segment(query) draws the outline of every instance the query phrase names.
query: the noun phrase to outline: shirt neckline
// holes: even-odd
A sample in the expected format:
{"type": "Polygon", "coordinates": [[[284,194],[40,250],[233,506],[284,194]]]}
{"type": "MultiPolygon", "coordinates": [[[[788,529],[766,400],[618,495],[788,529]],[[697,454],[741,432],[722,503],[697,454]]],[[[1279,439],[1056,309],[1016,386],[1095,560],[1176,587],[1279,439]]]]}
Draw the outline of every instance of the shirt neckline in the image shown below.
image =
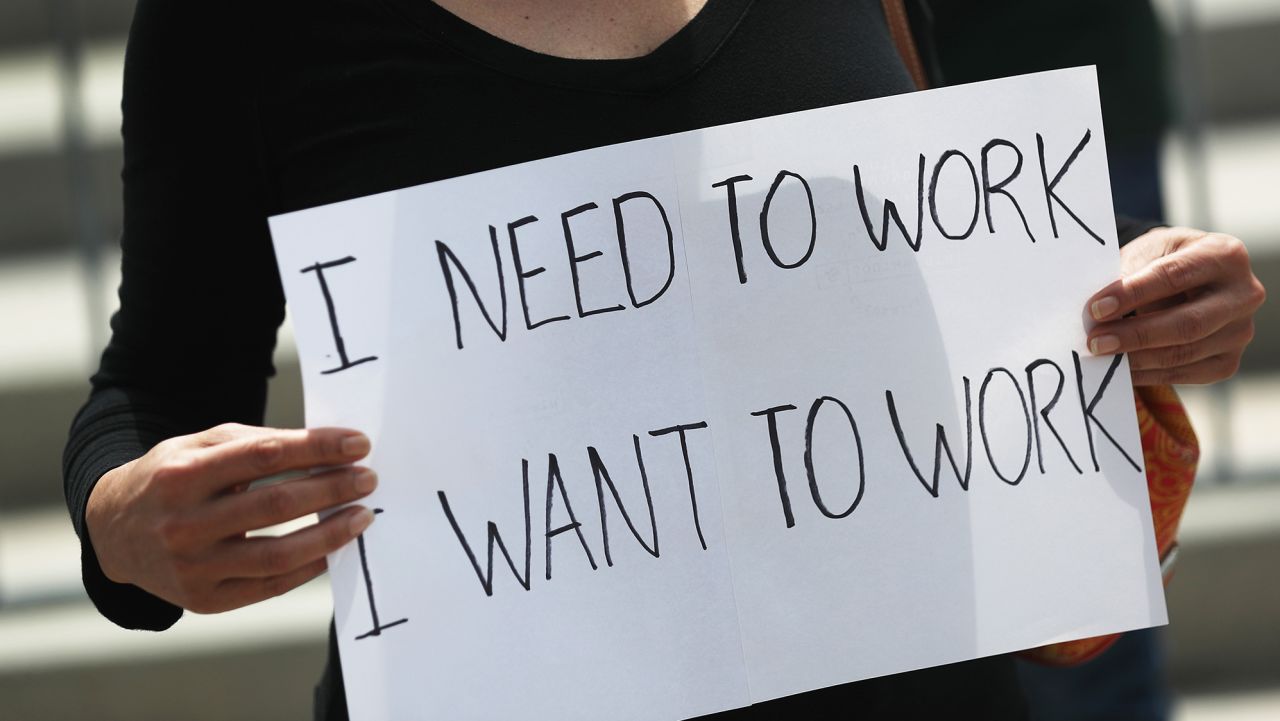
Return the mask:
{"type": "Polygon", "coordinates": [[[537,52],[498,37],[453,14],[430,0],[382,0],[432,38],[476,62],[501,73],[553,86],[625,94],[649,93],[668,87],[694,74],[711,59],[732,34],[754,0],[708,0],[700,11],[684,26],[650,53],[635,58],[613,59],[582,59],[566,58],[537,52]]]}

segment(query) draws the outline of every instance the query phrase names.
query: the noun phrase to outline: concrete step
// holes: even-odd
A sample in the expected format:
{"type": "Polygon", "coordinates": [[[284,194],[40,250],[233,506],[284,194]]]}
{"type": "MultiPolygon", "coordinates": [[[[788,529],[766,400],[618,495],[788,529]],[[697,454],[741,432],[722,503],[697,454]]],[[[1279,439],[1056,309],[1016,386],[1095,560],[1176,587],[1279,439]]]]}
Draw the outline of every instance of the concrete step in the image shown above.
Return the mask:
{"type": "MultiPolygon", "coordinates": [[[[0,256],[9,261],[25,256],[41,256],[73,250],[79,233],[76,206],[69,190],[71,173],[69,159],[58,149],[34,149],[22,152],[0,155],[0,186],[6,190],[0,196],[0,256]]],[[[86,167],[92,188],[92,218],[99,229],[98,240],[104,248],[117,248],[122,221],[121,149],[116,145],[93,147],[87,157],[86,167]]]]}
{"type": "Polygon", "coordinates": [[[285,596],[217,617],[188,614],[173,628],[163,633],[125,631],[110,624],[85,602],[0,613],[0,717],[17,721],[63,721],[67,720],[126,721],[306,720],[312,718],[312,689],[322,673],[326,652],[325,636],[332,612],[327,583],[314,582],[285,596]]]}
{"type": "MultiPolygon", "coordinates": [[[[0,154],[0,214],[0,255],[10,256],[70,249],[77,235],[77,217],[70,192],[72,169],[64,148],[64,127],[57,55],[53,47],[44,47],[0,57],[0,154]]],[[[86,165],[94,219],[106,245],[113,245],[120,228],[121,115],[120,110],[124,47],[122,39],[94,42],[85,47],[79,96],[88,148],[86,165]]],[[[0,4],[0,14],[7,12],[8,4],[0,4]]]]}
{"type": "Polygon", "coordinates": [[[70,668],[53,673],[31,669],[0,678],[0,694],[4,699],[4,717],[16,721],[63,721],[77,719],[104,721],[308,721],[313,718],[313,689],[320,677],[325,659],[325,645],[315,641],[231,654],[198,654],[175,659],[149,660],[70,668]]]}
{"type": "Polygon", "coordinates": [[[1179,532],[1181,551],[1173,579],[1166,591],[1170,622],[1165,634],[1169,645],[1171,678],[1176,688],[1207,692],[1246,687],[1280,689],[1280,574],[1276,574],[1280,550],[1280,482],[1250,487],[1201,487],[1192,494],[1179,532]]]}
{"type": "Polygon", "coordinates": [[[1220,693],[1203,693],[1189,694],[1180,698],[1175,709],[1174,721],[1274,721],[1280,717],[1280,689],[1272,688],[1262,688],[1220,693]]]}
{"type": "MultiPolygon", "coordinates": [[[[1185,14],[1179,11],[1178,5],[1191,7],[1194,21],[1200,32],[1189,46],[1197,63],[1194,73],[1201,97],[1197,101],[1209,122],[1237,122],[1274,116],[1280,108],[1280,87],[1273,81],[1280,68],[1280,56],[1273,50],[1280,35],[1280,6],[1269,0],[1155,0],[1155,4],[1163,16],[1165,29],[1177,37],[1185,14]]],[[[1171,41],[1170,53],[1186,52],[1187,48],[1171,41]]]]}

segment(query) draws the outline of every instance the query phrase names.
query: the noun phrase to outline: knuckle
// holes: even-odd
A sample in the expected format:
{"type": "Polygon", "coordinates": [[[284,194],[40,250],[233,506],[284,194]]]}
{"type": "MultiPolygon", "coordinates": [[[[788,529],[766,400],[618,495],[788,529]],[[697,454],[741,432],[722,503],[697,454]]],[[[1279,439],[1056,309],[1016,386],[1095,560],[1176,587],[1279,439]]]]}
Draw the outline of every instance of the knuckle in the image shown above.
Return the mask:
{"type": "Polygon", "coordinates": [[[1128,354],[1131,372],[1136,375],[1137,373],[1160,367],[1161,363],[1159,357],[1154,355],[1149,352],[1144,351],[1128,354]]]}
{"type": "Polygon", "coordinates": [[[259,553],[258,562],[259,568],[263,576],[271,576],[280,574],[289,570],[291,563],[290,554],[276,543],[264,543],[259,553]]]}
{"type": "Polygon", "coordinates": [[[1162,382],[1158,371],[1147,369],[1147,370],[1132,371],[1132,383],[1136,386],[1157,385],[1162,382]]]}
{"type": "Polygon", "coordinates": [[[1196,228],[1181,226],[1166,229],[1170,237],[1167,247],[1169,252],[1173,252],[1202,243],[1212,234],[1196,228]]]}
{"type": "Polygon", "coordinates": [[[1184,344],[1168,348],[1161,351],[1160,358],[1163,367],[1168,368],[1175,368],[1186,365],[1194,361],[1195,353],[1195,349],[1193,346],[1184,344]]]}
{"type": "Polygon", "coordinates": [[[199,436],[199,439],[202,445],[209,446],[216,445],[242,436],[248,427],[238,423],[228,422],[215,426],[199,436]]]}
{"type": "Polygon", "coordinates": [[[1267,294],[1265,287],[1255,275],[1251,279],[1248,301],[1250,306],[1255,310],[1266,302],[1267,294]]]}
{"type": "Polygon", "coordinates": [[[1219,233],[1212,233],[1209,237],[1217,248],[1219,255],[1224,262],[1232,264],[1249,264],[1249,255],[1246,245],[1240,239],[1230,235],[1219,233]]]}
{"type": "Polygon", "coordinates": [[[1185,287],[1190,272],[1189,263],[1185,260],[1177,256],[1167,256],[1163,262],[1155,266],[1153,270],[1161,284],[1171,289],[1176,289],[1185,287]]]}
{"type": "Polygon", "coordinates": [[[342,456],[341,447],[341,439],[338,435],[330,433],[320,433],[312,432],[310,435],[310,445],[313,453],[322,458],[337,458],[342,456]]]}
{"type": "Polygon", "coordinates": [[[287,520],[292,517],[293,499],[287,487],[283,485],[273,485],[263,490],[260,501],[262,510],[266,517],[273,519],[287,520]]]}
{"type": "Polygon", "coordinates": [[[166,486],[186,481],[200,470],[200,463],[194,458],[187,454],[175,455],[165,459],[155,467],[151,475],[153,480],[157,484],[166,486]]]}
{"type": "Polygon", "coordinates": [[[1134,377],[1134,385],[1164,385],[1169,383],[1164,373],[1156,370],[1147,370],[1134,377]]]}
{"type": "Polygon", "coordinates": [[[1202,310],[1192,307],[1186,307],[1179,314],[1175,327],[1178,338],[1185,340],[1196,340],[1205,336],[1208,326],[1207,318],[1202,310]]]}
{"type": "Polygon", "coordinates": [[[1143,281],[1143,276],[1137,273],[1132,279],[1125,282],[1120,294],[1116,297],[1120,299],[1122,306],[1133,308],[1141,307],[1147,303],[1147,299],[1150,294],[1148,290],[1148,283],[1143,281]]]}
{"type": "Polygon", "coordinates": [[[1149,348],[1152,339],[1150,328],[1144,324],[1138,324],[1130,331],[1130,337],[1131,347],[1138,348],[1149,348]]]}
{"type": "Polygon", "coordinates": [[[284,456],[284,449],[282,441],[276,437],[269,436],[253,440],[249,447],[249,454],[254,467],[260,471],[269,473],[277,469],[284,456]]]}

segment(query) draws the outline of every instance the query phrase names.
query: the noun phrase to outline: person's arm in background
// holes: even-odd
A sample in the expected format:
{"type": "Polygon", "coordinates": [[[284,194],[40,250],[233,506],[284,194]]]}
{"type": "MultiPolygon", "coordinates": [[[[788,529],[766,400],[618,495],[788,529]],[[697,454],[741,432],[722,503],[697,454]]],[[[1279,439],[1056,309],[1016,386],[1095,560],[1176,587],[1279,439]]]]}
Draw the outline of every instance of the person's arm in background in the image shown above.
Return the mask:
{"type": "Polygon", "coordinates": [[[268,188],[261,163],[253,100],[254,56],[243,37],[252,29],[253,13],[236,5],[140,0],[126,52],[124,95],[124,216],[121,303],[87,403],[74,420],[63,458],[65,499],[82,546],[82,577],[89,596],[105,617],[126,628],[161,630],[175,623],[184,608],[205,612],[225,610],[281,593],[324,571],[324,555],[349,541],[373,516],[356,507],[281,539],[249,539],[243,533],[357,499],[372,490],[373,475],[346,469],[271,487],[246,490],[248,481],[286,470],[348,464],[364,456],[369,446],[364,436],[343,430],[283,431],[261,429],[272,353],[284,303],[268,233],[268,188]]]}

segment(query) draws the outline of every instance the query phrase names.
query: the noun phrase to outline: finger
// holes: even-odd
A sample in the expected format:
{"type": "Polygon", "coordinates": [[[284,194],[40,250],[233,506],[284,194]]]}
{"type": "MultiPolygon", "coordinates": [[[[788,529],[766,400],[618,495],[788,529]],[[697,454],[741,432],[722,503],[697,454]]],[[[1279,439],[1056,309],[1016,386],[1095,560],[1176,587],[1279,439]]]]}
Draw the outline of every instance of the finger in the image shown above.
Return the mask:
{"type": "Polygon", "coordinates": [[[1214,356],[1177,368],[1132,371],[1133,385],[1206,384],[1216,382],[1232,376],[1239,368],[1240,354],[1234,353],[1214,356]]]}
{"type": "Polygon", "coordinates": [[[211,564],[217,577],[226,578],[266,578],[290,573],[339,549],[361,534],[373,521],[374,513],[365,507],[354,506],[343,510],[318,523],[280,537],[260,537],[241,539],[226,542],[225,550],[211,564]]]}
{"type": "Polygon", "coordinates": [[[197,451],[194,465],[199,471],[199,490],[211,496],[243,482],[290,470],[342,465],[354,462],[368,454],[371,445],[366,435],[347,429],[319,428],[295,430],[272,429],[270,433],[254,434],[229,441],[197,451]]]}
{"type": "Polygon", "coordinates": [[[1233,307],[1217,294],[1208,294],[1194,300],[1163,311],[1126,318],[1099,325],[1089,332],[1088,347],[1094,355],[1134,352],[1147,349],[1183,345],[1203,339],[1219,331],[1238,316],[1233,307]]]}
{"type": "Polygon", "coordinates": [[[1092,296],[1087,303],[1089,314],[1095,321],[1105,321],[1120,317],[1139,308],[1211,283],[1222,275],[1222,265],[1204,253],[1188,248],[1155,259],[1137,272],[1112,282],[1092,296]]]}
{"type": "Polygon", "coordinates": [[[1254,334],[1254,323],[1252,319],[1245,319],[1230,324],[1202,340],[1192,343],[1139,351],[1129,354],[1130,369],[1135,370],[1147,370],[1170,369],[1188,365],[1204,359],[1233,352],[1239,353],[1252,341],[1254,334]]]}
{"type": "Polygon", "coordinates": [[[246,532],[286,522],[314,513],[346,504],[366,496],[376,488],[377,476],[370,468],[345,467],[316,475],[222,496],[213,500],[191,519],[191,527],[199,529],[200,541],[206,542],[241,536],[246,532]]]}
{"type": "Polygon", "coordinates": [[[321,558],[285,574],[262,578],[228,579],[219,584],[216,590],[215,601],[205,608],[193,609],[198,613],[216,613],[236,609],[274,597],[281,595],[321,575],[326,569],[327,565],[325,559],[321,558]]]}

